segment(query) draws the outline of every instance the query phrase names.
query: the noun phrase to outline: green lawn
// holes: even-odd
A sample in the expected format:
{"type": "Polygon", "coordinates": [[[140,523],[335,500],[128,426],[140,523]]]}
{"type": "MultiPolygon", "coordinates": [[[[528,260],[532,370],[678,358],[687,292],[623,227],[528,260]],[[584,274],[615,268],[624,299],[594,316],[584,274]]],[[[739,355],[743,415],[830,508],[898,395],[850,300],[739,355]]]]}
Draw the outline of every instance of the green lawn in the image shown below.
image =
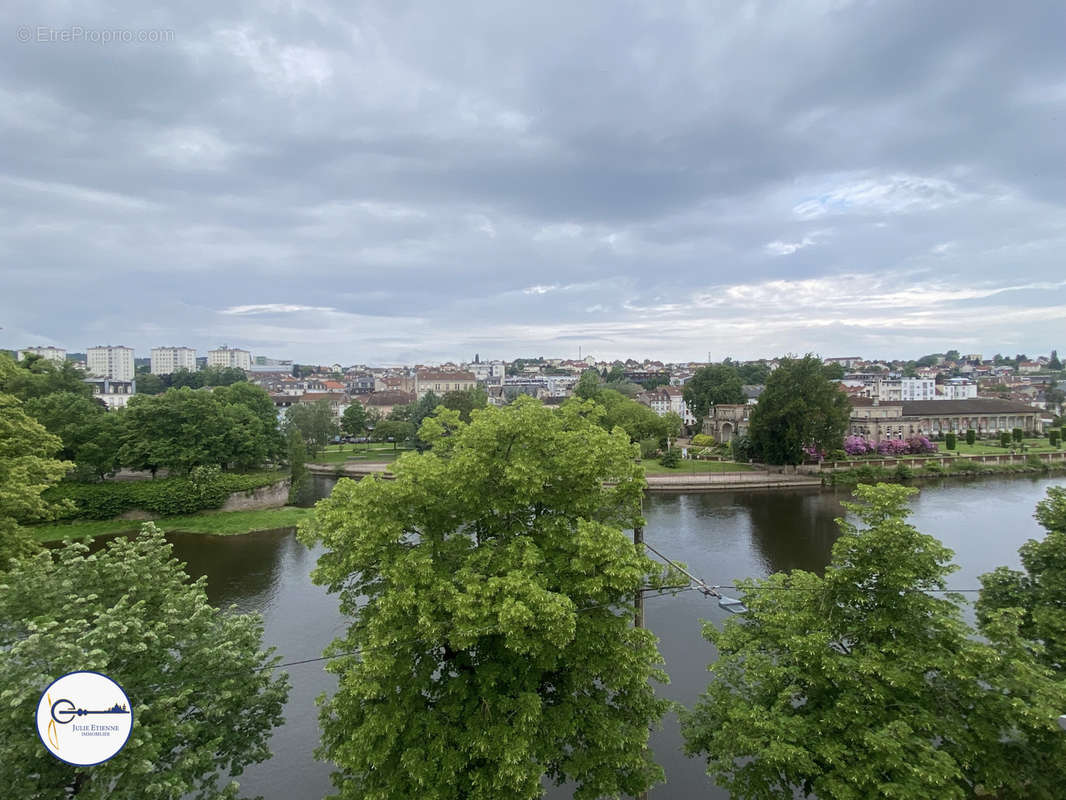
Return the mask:
{"type": "Polygon", "coordinates": [[[341,464],[351,461],[380,462],[390,462],[404,452],[413,448],[398,446],[394,451],[392,443],[371,443],[368,448],[367,444],[344,445],[330,445],[317,455],[313,457],[308,457],[308,463],[333,464],[341,464]]]}
{"type": "Polygon", "coordinates": [[[955,453],[963,455],[998,455],[1009,454],[1012,448],[1021,453],[1021,444],[1027,446],[1026,453],[1057,452],[1063,448],[1051,448],[1047,438],[1033,439],[1023,439],[1022,443],[1012,443],[1010,447],[1004,448],[997,441],[987,440],[979,440],[973,445],[966,444],[965,439],[960,437],[955,451],[947,451],[945,442],[938,442],[940,453],[955,453]]]}
{"type": "Polygon", "coordinates": [[[740,472],[755,471],[750,465],[723,461],[681,460],[677,468],[666,468],[657,461],[649,459],[641,461],[645,469],[646,474],[688,474],[714,472],[740,472]]]}
{"type": "MultiPolygon", "coordinates": [[[[159,528],[165,531],[230,535],[295,526],[313,511],[309,508],[286,507],[278,509],[227,512],[209,511],[192,515],[160,518],[154,521],[159,528]]],[[[42,542],[56,541],[68,538],[89,538],[104,535],[136,531],[142,522],[130,520],[82,520],[42,524],[29,527],[36,539],[42,542]]]]}

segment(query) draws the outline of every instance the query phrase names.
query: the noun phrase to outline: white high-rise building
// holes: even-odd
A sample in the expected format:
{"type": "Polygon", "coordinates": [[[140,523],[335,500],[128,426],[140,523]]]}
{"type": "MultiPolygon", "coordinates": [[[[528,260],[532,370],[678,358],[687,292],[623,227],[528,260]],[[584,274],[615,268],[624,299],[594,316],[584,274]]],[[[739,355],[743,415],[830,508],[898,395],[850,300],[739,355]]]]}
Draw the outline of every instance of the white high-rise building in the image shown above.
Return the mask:
{"type": "Polygon", "coordinates": [[[17,358],[20,362],[28,355],[35,355],[54,362],[61,363],[66,360],[66,349],[50,346],[36,346],[32,347],[28,347],[18,351],[17,358]]]}
{"type": "Polygon", "coordinates": [[[245,350],[224,346],[214,350],[209,350],[207,354],[207,365],[218,367],[236,367],[245,370],[251,370],[252,362],[252,357],[250,352],[245,350]]]}
{"type": "Polygon", "coordinates": [[[134,349],[126,346],[108,346],[91,347],[87,349],[87,372],[96,377],[122,381],[133,381],[135,376],[134,349]]]}
{"type": "Polygon", "coordinates": [[[190,371],[196,371],[196,350],[188,347],[156,347],[151,349],[150,366],[151,373],[157,375],[167,375],[182,369],[190,371]]]}

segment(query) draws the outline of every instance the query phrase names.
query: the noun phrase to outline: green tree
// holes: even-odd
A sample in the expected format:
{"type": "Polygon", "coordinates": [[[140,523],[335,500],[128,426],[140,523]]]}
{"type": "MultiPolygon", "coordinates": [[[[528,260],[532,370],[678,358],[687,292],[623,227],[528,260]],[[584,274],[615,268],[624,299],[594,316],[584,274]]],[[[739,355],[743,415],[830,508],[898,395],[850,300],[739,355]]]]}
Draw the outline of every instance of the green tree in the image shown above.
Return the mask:
{"type": "Polygon", "coordinates": [[[573,395],[584,400],[594,399],[601,390],[601,382],[599,374],[595,369],[587,369],[581,375],[573,390],[573,395]]]}
{"type": "Polygon", "coordinates": [[[1048,369],[1052,371],[1060,371],[1064,368],[1059,358],[1056,350],[1052,350],[1051,353],[1048,365],[1048,369]]]}
{"type": "Polygon", "coordinates": [[[300,532],[304,543],[326,545],[313,579],[340,594],[342,611],[354,619],[346,635],[333,643],[331,652],[362,650],[363,657],[338,657],[327,668],[339,675],[338,692],[323,704],[321,757],[336,764],[335,782],[340,798],[390,798],[432,796],[438,800],[531,800],[542,796],[542,779],[573,782],[578,799],[636,794],[663,777],[647,750],[648,734],[670,705],[654,695],[648,678],[663,679],[653,634],[633,627],[633,594],[656,568],[630,541],[625,530],[639,523],[643,476],[626,435],[601,430],[593,418],[603,412],[592,404],[570,404],[555,412],[524,396],[505,408],[488,408],[465,425],[451,409],[425,420],[421,434],[434,447],[425,453],[404,455],[393,468],[395,480],[341,480],[300,532]]]}
{"type": "Polygon", "coordinates": [[[976,431],[973,429],[968,429],[965,434],[965,438],[967,445],[974,445],[976,442],[976,431]]]}
{"type": "Polygon", "coordinates": [[[877,797],[959,799],[990,795],[999,798],[1057,798],[1066,777],[1066,739],[1054,722],[1066,705],[1066,689],[1032,658],[1018,630],[1021,615],[1016,609],[999,612],[982,631],[988,639],[980,641],[962,618],[964,599],[944,592],[952,551],[907,523],[906,498],[917,490],[881,484],[856,488],[857,502],[845,506],[863,527],[838,519],[841,532],[824,577],[799,570],[741,582],[748,613],[718,630],[706,623],[704,633],[718,649],[711,685],[682,723],[688,753],[706,755],[709,773],[738,800],[814,794],[823,800],[858,800],[877,797]]]}
{"type": "Polygon", "coordinates": [[[313,459],[340,431],[329,400],[324,398],[308,403],[296,403],[286,411],[285,424],[287,428],[296,427],[300,432],[304,439],[309,454],[313,459]]]}
{"type": "Polygon", "coordinates": [[[1049,487],[1046,498],[1037,505],[1035,517],[1047,533],[1042,540],[1029,539],[1019,550],[1023,571],[1002,567],[981,576],[982,591],[977,606],[978,621],[984,625],[1000,610],[1006,608],[1020,609],[1024,615],[1021,630],[1025,637],[1039,646],[1039,658],[1066,681],[1066,487],[1049,487]]]}
{"type": "Polygon", "coordinates": [[[684,426],[683,420],[680,415],[671,411],[662,415],[661,420],[663,424],[666,436],[672,441],[677,439],[682,433],[684,426]]]}
{"type": "Polygon", "coordinates": [[[74,465],[54,457],[61,449],[63,442],[26,413],[21,402],[11,395],[0,394],[0,571],[4,570],[12,557],[22,555],[34,549],[33,538],[19,523],[48,519],[52,515],[53,507],[40,496],[49,485],[60,480],[74,465]]]}
{"type": "Polygon", "coordinates": [[[764,385],[769,376],[771,371],[765,362],[758,361],[756,362],[749,362],[736,367],[739,376],[743,384],[754,385],[764,385]]]}
{"type": "Polygon", "coordinates": [[[397,420],[384,420],[376,425],[373,431],[373,439],[380,442],[385,442],[391,439],[394,446],[394,452],[397,448],[398,444],[406,442],[415,437],[416,433],[413,423],[397,420]]]}
{"type": "Polygon", "coordinates": [[[151,395],[160,394],[168,388],[163,380],[160,376],[147,372],[136,375],[136,389],[137,393],[151,395]]]}
{"type": "Polygon", "coordinates": [[[784,358],[770,377],[750,417],[749,434],[755,457],[768,464],[802,464],[804,446],[811,446],[826,453],[840,448],[850,419],[851,407],[847,397],[836,384],[826,378],[821,360],[809,354],[802,358],[784,358]]]}
{"type": "Polygon", "coordinates": [[[244,381],[239,381],[214,390],[213,395],[226,405],[238,405],[246,408],[260,421],[260,433],[255,435],[263,440],[257,443],[265,452],[265,459],[276,460],[280,459],[286,449],[285,441],[280,429],[277,408],[267,391],[261,387],[244,381]]]}
{"type": "Polygon", "coordinates": [[[949,432],[945,434],[945,448],[948,450],[955,450],[957,446],[957,434],[953,432],[949,432]]]}
{"type": "Polygon", "coordinates": [[[730,364],[716,364],[699,368],[686,383],[683,390],[683,398],[697,420],[698,429],[714,405],[745,403],[745,398],[741,378],[736,368],[730,364]]]}
{"type": "Polygon", "coordinates": [[[57,457],[77,464],[74,476],[80,479],[98,479],[117,469],[121,434],[120,413],[108,412],[103,404],[82,394],[64,391],[31,398],[24,404],[25,411],[39,421],[49,432],[59,436],[63,445],[57,457]]]}
{"type": "Polygon", "coordinates": [[[246,766],[268,759],[271,730],[280,723],[288,689],[287,676],[273,674],[270,667],[280,661],[262,647],[262,622],[258,616],[223,613],[208,604],[204,579],[190,581],[160,532],[148,522],[135,542],[120,537],[92,556],[82,543],[18,560],[0,582],[0,672],[4,677],[0,707],[0,783],[9,797],[58,798],[74,796],[88,800],[211,798],[237,798],[237,785],[218,786],[220,773],[238,777],[246,766]],[[122,685],[131,700],[134,726],[124,749],[111,760],[89,768],[71,768],[48,753],[28,730],[40,692],[53,679],[73,670],[99,670],[122,685]]]}
{"type": "Polygon", "coordinates": [[[471,418],[471,412],[477,409],[481,409],[487,407],[487,393],[481,387],[474,387],[464,390],[454,390],[447,393],[441,399],[440,404],[446,408],[460,411],[460,417],[463,422],[469,422],[471,418]]]}
{"type": "Polygon", "coordinates": [[[15,362],[7,355],[0,355],[0,392],[7,393],[23,401],[60,392],[68,392],[89,397],[92,392],[91,388],[84,380],[84,375],[70,361],[59,364],[35,355],[29,355],[20,362],[15,362]]]}
{"type": "Polygon", "coordinates": [[[288,436],[288,457],[290,468],[290,488],[288,502],[292,505],[305,505],[310,497],[311,481],[309,473],[306,467],[306,447],[303,437],[298,429],[294,426],[289,429],[288,436]]]}
{"type": "Polygon", "coordinates": [[[367,413],[363,404],[353,399],[342,414],[340,426],[342,431],[346,434],[353,437],[362,435],[367,430],[367,413]]]}
{"type": "MultiPolygon", "coordinates": [[[[652,409],[636,401],[629,399],[612,389],[603,388],[596,396],[594,401],[603,408],[605,412],[600,423],[608,432],[617,427],[623,429],[634,443],[651,436],[661,440],[665,439],[667,432],[667,423],[652,409]]],[[[575,399],[569,403],[578,403],[575,399]]]]}
{"type": "Polygon", "coordinates": [[[823,370],[826,377],[831,380],[840,380],[844,378],[845,372],[843,365],[837,363],[823,364],[823,370]]]}

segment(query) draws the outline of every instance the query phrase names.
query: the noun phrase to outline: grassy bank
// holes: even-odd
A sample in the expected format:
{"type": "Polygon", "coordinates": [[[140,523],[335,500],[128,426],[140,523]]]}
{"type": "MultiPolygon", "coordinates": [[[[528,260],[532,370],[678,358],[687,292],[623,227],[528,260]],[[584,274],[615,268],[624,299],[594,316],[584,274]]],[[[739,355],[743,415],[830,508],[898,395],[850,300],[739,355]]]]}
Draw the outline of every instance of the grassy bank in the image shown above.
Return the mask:
{"type": "Polygon", "coordinates": [[[344,464],[350,462],[391,462],[401,454],[413,448],[400,447],[394,451],[392,443],[372,443],[369,448],[365,445],[329,445],[313,457],[308,458],[308,463],[329,464],[344,464]]]}
{"type": "Polygon", "coordinates": [[[755,470],[751,466],[734,462],[722,461],[706,461],[685,459],[679,462],[678,466],[673,468],[663,466],[656,460],[645,460],[641,462],[645,469],[645,473],[649,475],[656,474],[686,474],[732,472],[747,472],[755,470]]]}
{"type": "Polygon", "coordinates": [[[982,464],[967,460],[959,460],[950,466],[941,466],[937,464],[930,464],[922,468],[915,468],[902,463],[895,467],[865,466],[857,468],[822,473],[823,484],[833,486],[852,486],[860,483],[883,482],[902,482],[915,479],[950,477],[962,477],[980,475],[1008,475],[1029,474],[1036,475],[1059,474],[1066,472],[1066,467],[1058,465],[1052,466],[1045,462],[1018,464],[982,464]]]}
{"type": "MultiPolygon", "coordinates": [[[[278,509],[226,512],[209,511],[191,515],[158,518],[154,521],[159,528],[165,531],[227,535],[239,534],[295,526],[313,511],[308,508],[285,507],[278,509]]],[[[141,522],[133,520],[78,520],[37,525],[29,527],[39,542],[57,541],[68,538],[79,539],[135,531],[139,529],[141,522]]]]}

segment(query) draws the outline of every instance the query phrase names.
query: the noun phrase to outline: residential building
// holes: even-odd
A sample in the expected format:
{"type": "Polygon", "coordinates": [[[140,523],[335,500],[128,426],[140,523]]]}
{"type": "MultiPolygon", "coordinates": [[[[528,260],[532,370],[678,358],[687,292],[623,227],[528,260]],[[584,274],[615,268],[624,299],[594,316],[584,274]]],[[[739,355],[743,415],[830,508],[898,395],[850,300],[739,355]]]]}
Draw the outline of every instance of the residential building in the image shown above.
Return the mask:
{"type": "Polygon", "coordinates": [[[502,361],[496,361],[484,362],[476,361],[473,363],[463,365],[464,370],[471,372],[477,381],[482,382],[499,382],[505,377],[505,363],[502,361]]]}
{"type": "Polygon", "coordinates": [[[978,394],[978,388],[977,383],[971,380],[960,378],[953,378],[947,380],[937,388],[937,396],[935,399],[942,400],[960,400],[976,398],[978,394]]]}
{"type": "Polygon", "coordinates": [[[86,352],[87,358],[86,370],[91,375],[97,378],[104,378],[116,381],[133,381],[135,376],[134,349],[130,347],[106,345],[87,348],[86,352]]]}
{"type": "Polygon", "coordinates": [[[639,393],[635,399],[652,408],[660,417],[670,412],[678,414],[685,425],[693,425],[697,421],[683,398],[682,390],[675,386],[661,386],[651,390],[639,393]]]}
{"type": "Polygon", "coordinates": [[[180,370],[196,371],[196,349],[182,346],[167,346],[151,348],[150,367],[150,373],[157,375],[168,375],[180,370]]]}
{"type": "Polygon", "coordinates": [[[415,389],[418,400],[431,391],[439,396],[451,391],[460,391],[477,387],[477,380],[472,372],[458,371],[421,371],[416,373],[415,380],[415,389]]]}
{"type": "Polygon", "coordinates": [[[884,439],[905,439],[917,435],[927,436],[950,432],[963,433],[970,428],[981,434],[994,434],[1019,428],[1028,433],[1039,433],[1042,427],[1040,410],[1020,402],[990,398],[976,398],[961,400],[912,401],[883,403],[871,398],[851,397],[852,409],[849,432],[853,435],[859,435],[876,444],[884,439]]]}
{"type": "Polygon", "coordinates": [[[22,349],[17,352],[17,360],[22,361],[28,355],[35,355],[41,358],[58,363],[63,363],[66,359],[66,349],[49,346],[34,346],[22,349]]]}
{"type": "Polygon", "coordinates": [[[862,357],[831,357],[829,358],[824,358],[823,363],[828,365],[835,364],[839,365],[847,369],[851,369],[862,362],[862,357]]]}
{"type": "Polygon", "coordinates": [[[230,348],[226,346],[207,351],[207,365],[213,367],[235,367],[243,370],[250,371],[252,366],[252,356],[249,351],[237,348],[230,348]]]}
{"type": "Polygon", "coordinates": [[[377,391],[372,393],[356,396],[355,400],[362,403],[368,411],[375,410],[382,420],[397,406],[409,405],[415,402],[415,394],[401,391],[377,391]]]}
{"type": "Polygon", "coordinates": [[[1027,361],[1023,361],[1018,364],[1018,372],[1021,374],[1030,374],[1039,372],[1044,368],[1039,362],[1027,361]]]}
{"type": "Polygon", "coordinates": [[[129,400],[136,393],[136,385],[134,380],[124,380],[104,378],[90,378],[85,380],[92,389],[93,397],[106,404],[109,410],[113,410],[117,408],[123,408],[127,405],[129,400]]]}

